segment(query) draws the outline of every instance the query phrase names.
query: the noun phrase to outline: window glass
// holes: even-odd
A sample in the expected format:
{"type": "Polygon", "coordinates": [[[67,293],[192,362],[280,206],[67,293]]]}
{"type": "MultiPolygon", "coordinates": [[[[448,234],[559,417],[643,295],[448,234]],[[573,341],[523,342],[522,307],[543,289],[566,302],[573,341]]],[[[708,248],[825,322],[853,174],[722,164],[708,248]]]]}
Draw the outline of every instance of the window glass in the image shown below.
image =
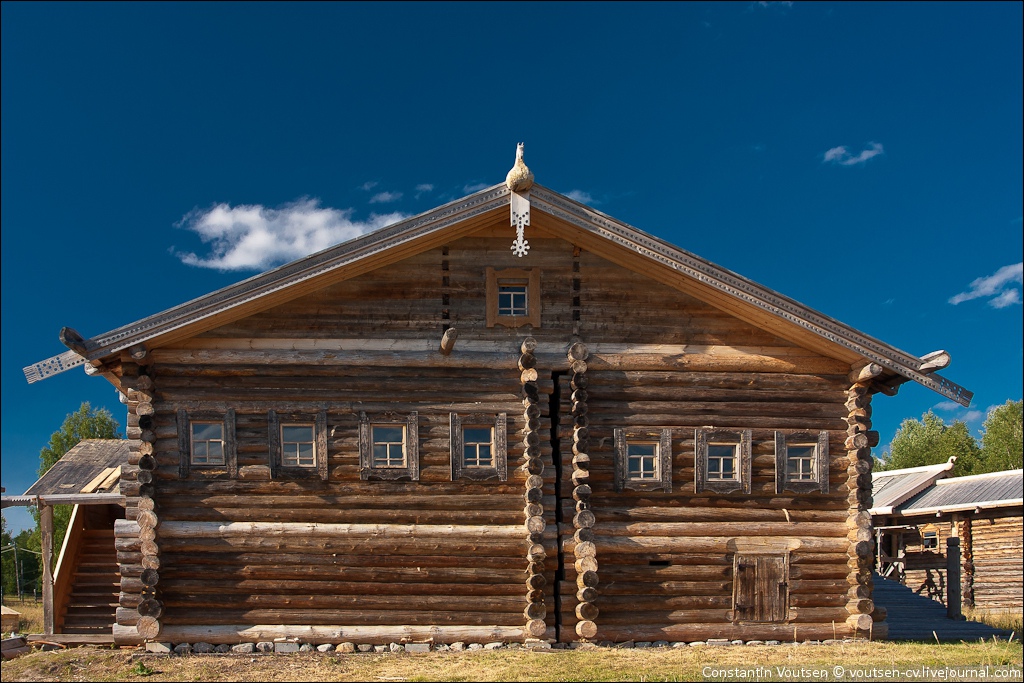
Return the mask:
{"type": "Polygon", "coordinates": [[[737,444],[708,444],[707,480],[737,480],[737,444]]]}
{"type": "Polygon", "coordinates": [[[223,423],[199,423],[193,422],[191,426],[192,432],[192,463],[198,465],[224,465],[224,458],[223,423]]]}
{"type": "Polygon", "coordinates": [[[627,448],[628,479],[633,480],[656,480],[660,479],[658,443],[628,443],[627,448]]]}
{"type": "Polygon", "coordinates": [[[463,462],[465,467],[494,467],[493,448],[493,428],[470,427],[463,430],[463,462]]]}
{"type": "Polygon", "coordinates": [[[808,481],[816,481],[816,455],[817,447],[813,445],[787,445],[786,479],[791,482],[808,481]]]}
{"type": "Polygon", "coordinates": [[[282,464],[286,466],[315,467],[314,429],[313,425],[282,425],[281,430],[282,454],[282,464]]]}
{"type": "Polygon", "coordinates": [[[372,445],[373,467],[406,467],[404,446],[405,436],[405,428],[401,426],[391,426],[373,425],[372,430],[372,445]]]}
{"type": "Polygon", "coordinates": [[[934,549],[938,547],[938,540],[936,531],[924,531],[923,534],[923,547],[927,549],[934,549]]]}
{"type": "Polygon", "coordinates": [[[528,308],[527,283],[519,281],[499,281],[498,288],[498,316],[526,316],[528,312],[528,308]]]}

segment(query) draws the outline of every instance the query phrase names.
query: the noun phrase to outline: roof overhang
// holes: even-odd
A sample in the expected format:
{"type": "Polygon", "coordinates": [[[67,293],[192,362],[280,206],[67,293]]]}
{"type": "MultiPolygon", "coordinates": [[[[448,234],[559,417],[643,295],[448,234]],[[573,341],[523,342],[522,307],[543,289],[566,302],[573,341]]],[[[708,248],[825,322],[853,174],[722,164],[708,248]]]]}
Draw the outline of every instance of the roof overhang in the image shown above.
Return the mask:
{"type": "MultiPolygon", "coordinates": [[[[144,319],[90,339],[61,335],[72,350],[25,368],[26,379],[31,383],[82,364],[99,367],[126,352],[144,355],[146,350],[180,341],[327,286],[439,246],[489,226],[508,225],[508,208],[513,194],[503,183],[251,278],[144,319]]],[[[877,340],[780,294],[547,188],[535,184],[529,193],[533,226],[568,240],[622,266],[637,270],[799,345],[852,364],[866,361],[882,367],[893,377],[913,380],[963,405],[969,405],[973,393],[927,370],[927,361],[877,340]]]]}

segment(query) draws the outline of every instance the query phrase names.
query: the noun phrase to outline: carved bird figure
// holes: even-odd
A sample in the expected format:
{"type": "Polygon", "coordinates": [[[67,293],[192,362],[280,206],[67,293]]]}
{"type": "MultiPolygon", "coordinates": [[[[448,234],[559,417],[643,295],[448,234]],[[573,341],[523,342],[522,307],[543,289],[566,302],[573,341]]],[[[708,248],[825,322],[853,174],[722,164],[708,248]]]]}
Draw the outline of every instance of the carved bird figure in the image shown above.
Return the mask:
{"type": "Polygon", "coordinates": [[[524,192],[530,189],[534,183],[534,176],[524,162],[524,143],[520,142],[517,146],[516,156],[514,166],[508,173],[506,177],[506,184],[512,192],[524,192]]]}

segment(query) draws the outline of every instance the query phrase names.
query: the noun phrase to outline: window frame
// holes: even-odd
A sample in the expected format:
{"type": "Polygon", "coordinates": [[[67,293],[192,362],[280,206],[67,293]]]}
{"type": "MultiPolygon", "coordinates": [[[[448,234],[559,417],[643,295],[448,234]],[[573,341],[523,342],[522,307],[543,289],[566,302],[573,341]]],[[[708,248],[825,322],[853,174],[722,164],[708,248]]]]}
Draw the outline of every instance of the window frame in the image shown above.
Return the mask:
{"type": "Polygon", "coordinates": [[[360,475],[361,480],[375,480],[394,481],[405,478],[415,481],[419,481],[419,455],[418,412],[414,411],[406,414],[390,413],[382,413],[369,416],[364,411],[360,413],[359,433],[360,475]],[[403,427],[403,447],[406,464],[402,467],[385,466],[375,466],[373,456],[373,427],[403,427]]]}
{"type": "Polygon", "coordinates": [[[615,491],[620,492],[627,489],[641,491],[656,491],[661,490],[667,493],[672,491],[672,428],[649,429],[614,428],[615,470],[615,491]],[[657,444],[658,477],[654,479],[637,479],[629,477],[629,446],[631,442],[637,444],[657,444]]]}
{"type": "Polygon", "coordinates": [[[452,481],[463,479],[481,481],[496,478],[500,481],[507,481],[507,413],[491,414],[476,413],[462,415],[452,412],[450,416],[450,456],[452,481]],[[492,428],[492,445],[493,467],[466,466],[464,462],[464,428],[486,428],[492,428]]]}
{"type": "Polygon", "coordinates": [[[234,409],[228,409],[222,414],[207,412],[190,413],[184,409],[179,409],[176,414],[176,426],[178,437],[179,463],[179,479],[187,479],[194,469],[210,475],[225,473],[231,478],[236,478],[238,474],[237,457],[237,443],[235,434],[236,416],[234,409]],[[193,424],[220,424],[222,429],[223,455],[223,462],[215,464],[197,463],[193,462],[193,424]]]}
{"type": "Polygon", "coordinates": [[[497,270],[492,267],[486,267],[486,326],[490,328],[499,325],[513,328],[528,325],[539,328],[541,323],[540,269],[536,268],[525,269],[515,268],[497,270]],[[527,314],[522,316],[499,314],[499,289],[503,281],[525,281],[526,289],[527,314]]]}
{"type": "Polygon", "coordinates": [[[327,432],[327,414],[325,409],[317,413],[312,423],[314,430],[314,467],[304,466],[285,465],[283,461],[283,440],[282,427],[287,426],[309,426],[308,416],[297,413],[286,414],[283,421],[276,411],[270,410],[268,414],[268,457],[272,478],[277,478],[286,472],[290,478],[298,478],[315,472],[323,482],[329,480],[329,456],[327,432]]]}
{"type": "Polygon", "coordinates": [[[317,468],[317,444],[315,424],[311,423],[295,422],[281,422],[279,426],[281,450],[281,466],[284,468],[295,468],[303,470],[309,470],[317,468]],[[312,447],[312,462],[307,465],[302,464],[299,460],[298,454],[296,454],[296,461],[294,464],[286,462],[288,455],[285,450],[285,443],[291,443],[300,444],[309,443],[312,447]],[[310,432],[310,441],[298,441],[286,442],[285,437],[284,430],[290,427],[295,427],[308,428],[310,432]]]}
{"type": "Polygon", "coordinates": [[[787,490],[796,493],[809,493],[814,492],[829,493],[829,458],[828,432],[823,430],[818,432],[799,432],[787,433],[775,431],[776,471],[776,480],[775,493],[780,494],[787,490]],[[811,446],[815,446],[815,478],[811,480],[790,481],[788,477],[788,465],[789,459],[788,450],[790,446],[811,446]]]}
{"type": "Polygon", "coordinates": [[[751,430],[735,431],[707,427],[696,429],[694,442],[695,476],[695,492],[709,491],[720,493],[729,493],[737,491],[747,494],[751,494],[751,430]],[[729,480],[717,479],[708,479],[708,449],[709,445],[731,445],[735,447],[738,462],[735,469],[737,477],[729,480]]]}

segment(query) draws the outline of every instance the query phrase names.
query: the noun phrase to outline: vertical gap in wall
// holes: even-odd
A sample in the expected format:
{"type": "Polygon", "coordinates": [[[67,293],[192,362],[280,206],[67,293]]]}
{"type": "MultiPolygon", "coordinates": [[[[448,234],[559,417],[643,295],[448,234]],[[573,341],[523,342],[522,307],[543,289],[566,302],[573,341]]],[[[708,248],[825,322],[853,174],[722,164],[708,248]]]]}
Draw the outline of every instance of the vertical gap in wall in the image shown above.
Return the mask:
{"type": "Polygon", "coordinates": [[[563,521],[562,498],[562,456],[560,450],[560,412],[561,390],[560,382],[565,372],[552,372],[553,389],[549,399],[549,412],[551,428],[550,437],[555,486],[555,515],[557,539],[557,562],[555,570],[555,585],[553,586],[555,623],[555,642],[560,642],[562,623],[562,617],[560,587],[565,578],[564,561],[561,539],[561,533],[563,521]]]}

